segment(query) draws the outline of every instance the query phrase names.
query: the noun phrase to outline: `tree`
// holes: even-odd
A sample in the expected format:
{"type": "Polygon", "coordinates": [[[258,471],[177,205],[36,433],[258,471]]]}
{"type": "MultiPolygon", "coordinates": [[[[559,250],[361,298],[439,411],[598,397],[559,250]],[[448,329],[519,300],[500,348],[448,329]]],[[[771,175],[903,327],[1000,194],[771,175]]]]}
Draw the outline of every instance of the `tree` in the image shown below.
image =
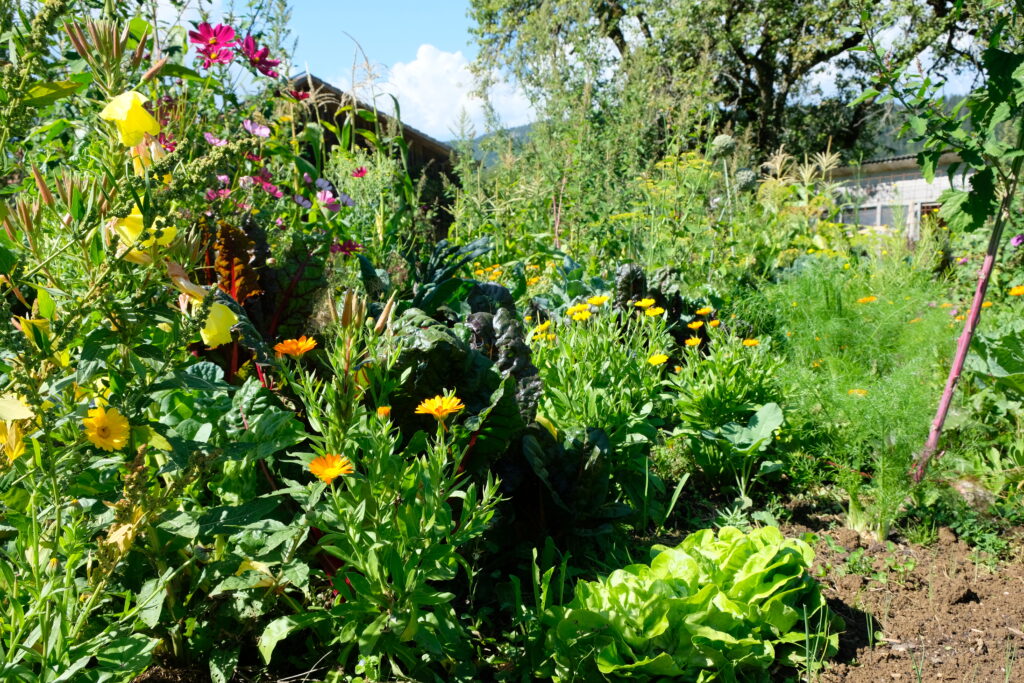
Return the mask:
{"type": "Polygon", "coordinates": [[[952,11],[956,0],[811,0],[586,0],[471,0],[470,12],[481,49],[477,67],[481,74],[509,71],[544,108],[580,99],[595,107],[614,103],[626,89],[639,89],[649,96],[653,107],[661,107],[696,87],[705,88],[720,125],[749,130],[755,147],[766,155],[785,142],[797,153],[800,145],[834,138],[842,149],[851,149],[861,142],[876,106],[868,98],[847,111],[844,107],[868,86],[872,73],[858,50],[868,32],[885,28],[890,36],[889,66],[896,69],[923,57],[936,70],[965,57],[955,39],[969,30],[967,15],[952,11]]]}

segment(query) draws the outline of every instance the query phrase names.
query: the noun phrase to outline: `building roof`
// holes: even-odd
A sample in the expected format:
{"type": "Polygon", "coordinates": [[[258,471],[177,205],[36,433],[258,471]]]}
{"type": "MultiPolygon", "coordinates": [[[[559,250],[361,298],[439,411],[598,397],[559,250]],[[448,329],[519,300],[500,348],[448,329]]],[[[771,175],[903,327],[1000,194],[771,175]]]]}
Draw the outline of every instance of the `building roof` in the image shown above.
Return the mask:
{"type": "MultiPolygon", "coordinates": [[[[862,176],[871,174],[892,172],[919,168],[918,167],[916,154],[910,154],[869,160],[856,165],[841,167],[832,171],[832,177],[838,179],[862,176]]],[[[955,153],[950,152],[942,155],[939,160],[937,166],[942,166],[961,161],[960,157],[955,153]]]]}
{"type": "Polygon", "coordinates": [[[294,77],[290,80],[289,87],[297,91],[310,92],[315,105],[324,113],[329,113],[333,119],[341,107],[351,105],[360,110],[374,112],[378,121],[387,126],[397,125],[408,145],[413,156],[435,160],[443,164],[450,164],[453,151],[451,147],[383,112],[373,105],[367,104],[356,98],[353,94],[344,91],[309,73],[294,77]]]}

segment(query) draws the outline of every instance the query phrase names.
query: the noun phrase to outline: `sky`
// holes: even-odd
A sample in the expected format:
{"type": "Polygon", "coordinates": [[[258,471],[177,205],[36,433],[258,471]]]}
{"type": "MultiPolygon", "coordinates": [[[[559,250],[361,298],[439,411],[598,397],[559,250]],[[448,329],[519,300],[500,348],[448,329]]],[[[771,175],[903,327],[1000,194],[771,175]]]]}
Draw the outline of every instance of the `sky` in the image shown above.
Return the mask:
{"type": "MultiPolygon", "coordinates": [[[[372,91],[393,94],[398,98],[404,122],[439,140],[455,139],[460,115],[465,110],[477,136],[485,131],[482,102],[471,94],[475,82],[468,68],[477,51],[470,30],[467,0],[380,0],[376,3],[354,2],[350,0],[293,0],[290,29],[297,43],[292,72],[297,75],[306,71],[347,91],[355,82],[357,95],[366,101],[372,91]],[[367,61],[371,65],[370,74],[365,67],[367,61]]],[[[532,121],[532,114],[527,99],[520,90],[503,81],[491,89],[491,98],[504,126],[517,126],[532,121]]],[[[387,108],[391,98],[378,98],[378,105],[387,108]]]]}

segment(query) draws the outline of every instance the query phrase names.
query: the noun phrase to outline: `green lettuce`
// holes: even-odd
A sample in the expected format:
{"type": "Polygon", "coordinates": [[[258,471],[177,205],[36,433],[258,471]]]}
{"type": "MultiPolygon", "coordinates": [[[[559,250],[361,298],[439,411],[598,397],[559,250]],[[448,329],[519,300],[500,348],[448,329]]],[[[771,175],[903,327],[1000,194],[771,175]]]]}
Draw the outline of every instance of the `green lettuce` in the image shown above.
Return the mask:
{"type": "Polygon", "coordinates": [[[706,529],[690,535],[678,547],[654,546],[650,565],[629,565],[596,582],[578,582],[573,601],[552,613],[548,638],[555,680],[604,680],[767,681],[774,666],[813,666],[837,651],[842,621],[829,610],[817,582],[807,573],[815,554],[805,541],[785,538],[777,528],[767,527],[746,532],[727,526],[717,533],[706,529]]]}

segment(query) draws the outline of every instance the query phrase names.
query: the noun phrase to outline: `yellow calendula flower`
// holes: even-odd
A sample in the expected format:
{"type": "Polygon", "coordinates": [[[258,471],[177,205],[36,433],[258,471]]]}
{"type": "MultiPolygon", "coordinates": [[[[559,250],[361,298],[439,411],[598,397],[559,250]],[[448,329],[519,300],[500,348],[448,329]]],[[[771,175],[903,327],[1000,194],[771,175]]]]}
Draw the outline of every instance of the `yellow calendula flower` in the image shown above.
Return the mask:
{"type": "Polygon", "coordinates": [[[550,342],[554,342],[557,338],[557,335],[553,333],[548,333],[545,337],[546,341],[550,342]]]}
{"type": "Polygon", "coordinates": [[[608,301],[610,297],[605,295],[599,296],[593,296],[587,299],[587,304],[594,306],[600,306],[604,304],[608,301]]]}
{"type": "Polygon", "coordinates": [[[918,317],[908,320],[908,324],[912,324],[917,323],[922,321],[922,318],[918,317]]]}
{"type": "Polygon", "coordinates": [[[634,303],[634,306],[640,308],[648,308],[652,306],[657,302],[652,298],[644,298],[634,303]]]}
{"type": "Polygon", "coordinates": [[[436,419],[443,422],[448,415],[458,412],[464,409],[465,407],[461,400],[454,396],[437,395],[437,396],[423,400],[415,410],[415,414],[424,414],[431,415],[436,419]]]}
{"type": "Polygon", "coordinates": [[[668,356],[664,354],[652,354],[648,359],[648,364],[655,366],[664,364],[668,360],[668,356]]]}
{"type": "Polygon", "coordinates": [[[644,312],[646,316],[651,317],[655,317],[664,314],[665,310],[660,307],[653,307],[647,308],[644,312]]]}
{"type": "Polygon", "coordinates": [[[566,315],[573,316],[578,313],[585,311],[589,311],[589,306],[586,302],[573,305],[566,310],[566,315]]]}
{"type": "Polygon", "coordinates": [[[199,331],[203,342],[210,348],[214,348],[232,341],[231,329],[238,321],[237,315],[226,305],[215,302],[212,306],[204,327],[199,331]]]}
{"type": "Polygon", "coordinates": [[[848,389],[848,395],[863,397],[867,396],[868,391],[864,389],[848,389]]]}
{"type": "Polygon", "coordinates": [[[543,333],[549,329],[551,325],[551,321],[549,320],[537,325],[534,329],[534,333],[537,334],[543,333]]]}
{"type": "Polygon", "coordinates": [[[537,276],[533,277],[532,277],[527,280],[527,285],[529,286],[533,286],[537,284],[541,281],[541,277],[537,276]]]}
{"type": "Polygon", "coordinates": [[[154,117],[142,106],[148,101],[146,97],[135,91],[128,91],[113,98],[99,114],[100,118],[115,123],[121,144],[127,147],[133,147],[141,142],[145,134],[155,136],[160,133],[160,125],[154,117]]]}
{"type": "Polygon", "coordinates": [[[1024,296],[1024,285],[1018,285],[1011,288],[1008,293],[1011,296],[1024,296]]]}
{"type": "Polygon", "coordinates": [[[759,345],[759,340],[751,338],[747,338],[742,341],[742,345],[748,347],[754,347],[759,345]]]}
{"type": "Polygon", "coordinates": [[[708,322],[708,325],[713,328],[717,328],[721,323],[721,321],[716,319],[708,322]]]}
{"type": "Polygon", "coordinates": [[[873,296],[868,296],[860,298],[856,302],[862,304],[871,303],[877,301],[877,297],[873,296]]]}
{"type": "Polygon", "coordinates": [[[981,305],[982,308],[989,308],[993,306],[993,302],[989,301],[984,301],[981,305]]]}
{"type": "Polygon", "coordinates": [[[285,355],[295,358],[300,357],[313,349],[317,346],[316,340],[303,335],[297,339],[287,339],[273,346],[278,358],[285,355]]]}
{"type": "Polygon", "coordinates": [[[703,321],[695,321],[688,323],[687,327],[691,329],[696,330],[698,329],[704,325],[703,321]]]}
{"type": "Polygon", "coordinates": [[[954,317],[954,321],[960,322],[964,321],[966,317],[965,315],[958,315],[954,317]]]}
{"type": "Polygon", "coordinates": [[[943,302],[939,307],[943,309],[945,309],[952,308],[953,304],[949,302],[943,302]]]}
{"type": "Polygon", "coordinates": [[[479,268],[473,271],[474,275],[479,277],[485,275],[486,271],[481,268],[479,268]]]}
{"type": "Polygon", "coordinates": [[[711,314],[713,310],[711,307],[703,307],[695,311],[696,315],[700,315],[703,316],[711,314]]]}
{"type": "Polygon", "coordinates": [[[693,346],[698,346],[701,342],[700,338],[696,337],[687,338],[684,342],[686,346],[695,347],[693,346]]]}
{"type": "Polygon", "coordinates": [[[354,472],[354,467],[349,459],[345,456],[334,454],[326,454],[316,458],[309,463],[308,467],[310,472],[327,484],[331,484],[336,477],[351,474],[354,472]]]}
{"type": "Polygon", "coordinates": [[[101,406],[88,410],[88,417],[83,420],[87,439],[96,446],[107,451],[119,450],[127,444],[130,428],[128,421],[116,408],[107,409],[101,406]]]}
{"type": "Polygon", "coordinates": [[[589,319],[593,314],[588,310],[584,310],[576,313],[572,315],[572,319],[577,322],[581,321],[585,321],[589,319]]]}

